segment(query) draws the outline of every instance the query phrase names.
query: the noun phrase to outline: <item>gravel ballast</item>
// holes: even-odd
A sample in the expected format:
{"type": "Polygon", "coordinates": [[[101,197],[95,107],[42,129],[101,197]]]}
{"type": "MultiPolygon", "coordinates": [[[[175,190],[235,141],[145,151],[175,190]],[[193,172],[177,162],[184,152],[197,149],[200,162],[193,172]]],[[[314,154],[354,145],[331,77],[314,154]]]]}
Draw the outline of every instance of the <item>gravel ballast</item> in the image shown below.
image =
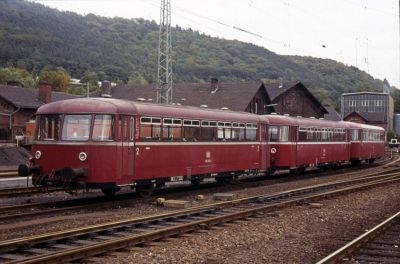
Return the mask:
{"type": "Polygon", "coordinates": [[[400,183],[370,189],[320,201],[323,206],[319,209],[306,205],[288,208],[269,214],[263,218],[252,219],[248,221],[239,222],[205,232],[198,232],[185,236],[160,242],[157,246],[146,246],[130,249],[107,256],[98,257],[92,260],[99,263],[230,263],[314,263],[388,217],[400,210],[400,183]]]}

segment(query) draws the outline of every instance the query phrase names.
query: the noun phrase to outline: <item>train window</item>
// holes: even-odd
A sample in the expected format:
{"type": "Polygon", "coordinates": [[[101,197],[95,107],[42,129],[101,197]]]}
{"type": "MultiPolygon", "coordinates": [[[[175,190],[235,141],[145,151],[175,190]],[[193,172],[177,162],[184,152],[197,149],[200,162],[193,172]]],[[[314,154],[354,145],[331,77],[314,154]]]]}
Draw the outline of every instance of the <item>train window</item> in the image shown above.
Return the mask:
{"type": "Polygon", "coordinates": [[[249,141],[256,141],[257,139],[257,124],[248,124],[250,123],[246,124],[246,139],[249,141]]]}
{"type": "MultiPolygon", "coordinates": [[[[313,128],[307,128],[307,136],[306,141],[314,141],[314,133],[313,128]]],[[[323,136],[324,132],[322,132],[322,134],[323,136]]]]}
{"type": "Polygon", "coordinates": [[[180,119],[173,119],[173,124],[176,125],[182,125],[182,120],[180,119]]]}
{"type": "Polygon", "coordinates": [[[142,116],[141,121],[142,124],[149,123],[150,125],[151,121],[151,118],[149,117],[143,117],[142,116]]]}
{"type": "Polygon", "coordinates": [[[269,141],[272,142],[277,142],[278,140],[278,135],[279,131],[278,126],[270,126],[269,129],[269,141]]]}
{"type": "Polygon", "coordinates": [[[288,141],[289,137],[289,126],[280,126],[279,136],[279,140],[280,142],[284,142],[288,141]]]}
{"type": "Polygon", "coordinates": [[[59,138],[59,133],[61,121],[60,115],[40,115],[38,118],[38,128],[37,139],[40,140],[58,140],[59,138]]]}
{"type": "Polygon", "coordinates": [[[201,124],[201,140],[207,141],[211,141],[216,139],[217,137],[217,122],[215,121],[202,121],[201,124]]]}
{"type": "Polygon", "coordinates": [[[164,127],[166,125],[172,125],[173,123],[172,119],[170,118],[165,118],[163,119],[163,123],[164,127]]]}
{"type": "Polygon", "coordinates": [[[62,140],[82,141],[86,141],[89,139],[89,135],[90,127],[92,116],[90,115],[65,115],[64,118],[62,134],[62,140]]]}
{"type": "Polygon", "coordinates": [[[300,127],[299,130],[299,140],[300,142],[304,142],[307,141],[307,129],[302,127],[300,127]]]}
{"type": "Polygon", "coordinates": [[[163,133],[162,135],[163,139],[176,140],[181,140],[182,136],[182,120],[180,119],[164,118],[163,121],[163,133]]]}
{"type": "Polygon", "coordinates": [[[351,133],[351,140],[354,141],[358,141],[358,130],[352,130],[351,133]]]}
{"type": "Polygon", "coordinates": [[[160,140],[161,132],[161,118],[157,117],[141,117],[140,132],[140,138],[146,140],[160,140]]]}
{"type": "Polygon", "coordinates": [[[134,117],[130,117],[130,141],[133,141],[134,139],[134,130],[135,132],[134,127],[135,121],[134,117]]]}
{"type": "Polygon", "coordinates": [[[328,133],[327,129],[321,129],[321,141],[328,141],[329,135],[328,136],[329,131],[328,133]]]}
{"type": "Polygon", "coordinates": [[[242,124],[243,126],[241,127],[239,123],[232,123],[232,140],[239,141],[241,141],[245,139],[245,131],[244,124],[242,124]]]}
{"type": "Polygon", "coordinates": [[[113,140],[113,132],[114,120],[112,115],[95,115],[94,123],[93,127],[92,140],[97,141],[108,141],[113,140]]]}
{"type": "Polygon", "coordinates": [[[230,140],[232,137],[232,124],[229,122],[224,122],[224,126],[225,134],[224,138],[227,140],[230,140]]]}
{"type": "Polygon", "coordinates": [[[189,120],[185,119],[183,122],[183,125],[186,126],[200,126],[200,121],[198,120],[189,120]]]}
{"type": "Polygon", "coordinates": [[[218,122],[218,140],[224,140],[225,136],[224,135],[224,123],[222,122],[218,122]]]}
{"type": "Polygon", "coordinates": [[[201,128],[200,127],[200,121],[198,120],[189,120],[185,119],[184,121],[183,119],[183,140],[186,141],[196,141],[200,139],[201,128]]]}

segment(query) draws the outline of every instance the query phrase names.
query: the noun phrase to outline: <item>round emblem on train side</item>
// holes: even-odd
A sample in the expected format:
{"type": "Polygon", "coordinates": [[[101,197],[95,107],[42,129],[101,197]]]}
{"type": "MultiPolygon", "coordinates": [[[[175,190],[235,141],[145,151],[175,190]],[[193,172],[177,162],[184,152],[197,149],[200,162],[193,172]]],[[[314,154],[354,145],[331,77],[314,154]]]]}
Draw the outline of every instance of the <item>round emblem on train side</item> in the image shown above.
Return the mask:
{"type": "Polygon", "coordinates": [[[276,148],[271,148],[271,153],[274,154],[276,153],[276,148]]]}
{"type": "Polygon", "coordinates": [[[79,152],[78,158],[79,156],[79,160],[83,162],[84,161],[87,159],[87,154],[85,152],[81,152],[80,154],[79,152]]]}

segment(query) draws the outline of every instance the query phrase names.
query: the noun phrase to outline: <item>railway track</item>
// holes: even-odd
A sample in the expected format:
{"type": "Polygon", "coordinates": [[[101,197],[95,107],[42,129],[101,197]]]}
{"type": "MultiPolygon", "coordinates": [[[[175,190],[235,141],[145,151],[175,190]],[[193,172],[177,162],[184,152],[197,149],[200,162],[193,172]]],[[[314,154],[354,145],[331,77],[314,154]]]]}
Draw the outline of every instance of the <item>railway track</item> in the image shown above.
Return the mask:
{"type": "MultiPolygon", "coordinates": [[[[36,194],[48,193],[60,191],[64,191],[60,188],[56,188],[50,187],[46,188],[40,187],[18,187],[14,188],[10,188],[0,189],[0,198],[11,198],[15,197],[28,196],[36,194]]],[[[379,160],[375,163],[374,167],[369,168],[359,167],[367,172],[375,170],[379,167],[392,164],[392,163],[396,163],[399,159],[393,160],[395,161],[390,162],[391,159],[386,157],[386,159],[379,160]]],[[[338,171],[323,172],[315,171],[309,171],[308,174],[313,174],[318,173],[321,175],[329,175],[333,173],[337,173],[338,171]]],[[[359,168],[349,167],[345,166],[338,170],[348,171],[349,174],[354,170],[359,170],[359,168]]],[[[281,175],[271,175],[270,178],[277,178],[281,177],[281,175]]],[[[3,212],[2,208],[0,208],[0,212],[3,212]]],[[[56,205],[50,204],[51,207],[56,205]]],[[[34,208],[34,205],[29,206],[34,208]]],[[[10,172],[4,172],[5,174],[10,172]]],[[[0,173],[1,178],[2,173],[0,173]]]]}
{"type": "Polygon", "coordinates": [[[328,184],[324,184],[267,195],[256,196],[181,210],[147,217],[134,218],[86,227],[10,240],[0,242],[0,262],[5,263],[31,263],[64,262],[74,261],[123,248],[137,245],[210,227],[242,219],[261,216],[268,212],[284,207],[306,203],[381,185],[400,181],[400,172],[377,175],[348,180],[343,180],[328,184]]]}
{"type": "Polygon", "coordinates": [[[16,188],[10,188],[0,189],[0,198],[8,198],[22,196],[26,196],[36,194],[53,192],[62,191],[62,189],[60,188],[48,188],[44,189],[39,187],[18,187],[16,188]]]}
{"type": "Polygon", "coordinates": [[[16,171],[4,171],[0,172],[0,178],[3,178],[14,177],[18,176],[18,172],[16,171]]]}
{"type": "Polygon", "coordinates": [[[368,231],[320,261],[316,264],[352,263],[400,263],[400,211],[368,231]]]}
{"type": "MultiPolygon", "coordinates": [[[[136,197],[134,193],[129,192],[119,194],[112,197],[99,196],[91,197],[87,197],[69,200],[44,202],[23,204],[19,205],[13,205],[0,207],[0,222],[18,219],[20,220],[28,217],[32,218],[33,217],[45,216],[62,213],[70,211],[85,210],[90,210],[102,208],[109,208],[110,205],[115,205],[115,202],[124,202],[132,199],[136,197]]],[[[376,172],[371,172],[365,175],[352,178],[355,179],[362,177],[369,177],[384,174],[400,172],[400,168],[386,168],[388,169],[376,172]]],[[[187,186],[163,189],[157,194],[165,194],[178,192],[180,191],[187,190],[187,186]]],[[[212,186],[220,186],[212,182],[211,183],[198,186],[190,186],[196,190],[201,189],[208,189],[212,186]]],[[[367,172],[377,168],[372,168],[362,172],[367,172]]],[[[256,177],[255,179],[260,179],[256,177]]]]}

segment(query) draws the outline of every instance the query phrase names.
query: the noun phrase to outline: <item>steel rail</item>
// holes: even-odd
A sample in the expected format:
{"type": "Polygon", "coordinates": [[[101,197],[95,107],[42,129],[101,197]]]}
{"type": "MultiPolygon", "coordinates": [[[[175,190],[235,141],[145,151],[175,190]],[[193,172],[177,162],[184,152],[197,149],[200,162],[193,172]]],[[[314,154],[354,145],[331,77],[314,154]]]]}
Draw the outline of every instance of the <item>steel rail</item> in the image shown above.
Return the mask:
{"type": "MultiPolygon", "coordinates": [[[[123,193],[117,195],[110,199],[106,197],[89,197],[69,200],[45,202],[37,203],[32,203],[17,205],[12,205],[0,207],[0,211],[3,215],[0,215],[0,221],[5,221],[17,218],[37,216],[46,215],[80,209],[91,208],[95,204],[99,204],[104,205],[104,203],[113,202],[117,201],[122,202],[128,199],[132,198],[133,193],[123,193]],[[32,209],[45,208],[47,207],[51,207],[50,209],[38,210],[39,211],[19,212],[19,211],[27,209],[32,209]],[[18,213],[11,213],[16,212],[18,213]]],[[[400,168],[388,168],[388,169],[376,172],[372,172],[368,173],[369,169],[365,170],[368,174],[361,176],[354,177],[349,180],[360,178],[377,175],[382,175],[388,173],[400,171],[400,168]]],[[[392,163],[396,162],[400,160],[400,158],[390,162],[392,163]]],[[[52,191],[62,191],[59,189],[55,189],[52,191]]],[[[371,169],[375,170],[378,168],[373,168],[371,169]]],[[[350,176],[353,172],[349,172],[350,176]]],[[[182,188],[181,186],[176,188],[182,188]]],[[[0,191],[0,197],[1,195],[1,189],[0,191]]]]}
{"type": "Polygon", "coordinates": [[[4,198],[21,196],[28,195],[43,193],[46,193],[59,191],[63,191],[63,189],[59,188],[48,188],[45,190],[39,187],[19,187],[15,188],[10,188],[0,189],[0,198],[4,198]]]}
{"type": "MultiPolygon", "coordinates": [[[[399,212],[384,221],[370,230],[355,239],[339,249],[329,255],[316,263],[317,264],[332,264],[337,263],[345,257],[358,250],[361,246],[366,244],[381,234],[394,225],[400,222],[400,212],[399,212]]],[[[399,261],[400,259],[400,253],[399,255],[399,261]]]]}
{"type": "Polygon", "coordinates": [[[0,172],[0,178],[15,177],[19,176],[18,175],[18,172],[16,171],[4,171],[0,172]]]}
{"type": "MultiPolygon", "coordinates": [[[[73,237],[79,241],[83,239],[82,237],[87,236],[83,244],[75,248],[77,245],[71,246],[63,245],[64,249],[60,251],[54,252],[53,249],[49,250],[31,249],[34,253],[41,253],[45,255],[33,256],[28,259],[18,259],[8,263],[38,263],[58,261],[72,261],[124,247],[140,244],[151,241],[174,235],[192,231],[197,229],[254,216],[261,213],[296,204],[308,202],[367,188],[383,184],[393,183],[400,180],[400,173],[394,174],[385,179],[374,178],[372,182],[364,183],[359,183],[354,186],[345,186],[340,189],[331,189],[314,193],[302,193],[295,197],[284,196],[279,200],[265,200],[266,196],[252,197],[252,201],[248,198],[244,198],[228,202],[223,202],[212,205],[202,206],[190,209],[181,210],[170,213],[152,216],[148,217],[136,218],[83,228],[75,229],[63,232],[59,232],[6,241],[0,243],[0,257],[4,256],[4,253],[10,251],[20,248],[28,248],[28,252],[31,247],[51,241],[72,239],[73,237]],[[106,241],[97,241],[96,237],[103,239],[105,235],[101,234],[107,230],[118,230],[122,226],[122,231],[111,233],[111,237],[106,237],[106,241]],[[152,230],[148,228],[143,231],[140,227],[155,227],[160,230],[152,230]],[[246,201],[254,203],[243,206],[241,201],[246,201]],[[122,232],[123,238],[115,237],[115,234],[120,235],[122,232]],[[123,227],[129,226],[128,231],[124,231],[123,227]],[[162,224],[170,223],[166,226],[162,224]],[[170,227],[171,223],[175,226],[170,227]],[[74,247],[69,250],[68,247],[74,247]],[[91,236],[94,240],[90,240],[91,236]],[[132,232],[137,233],[132,235],[132,232]]],[[[10,257],[10,253],[5,255],[6,257],[10,257]]]]}
{"type": "MultiPolygon", "coordinates": [[[[25,217],[40,216],[56,213],[66,212],[74,210],[87,209],[85,208],[92,209],[93,205],[92,199],[96,203],[98,203],[102,206],[118,201],[122,202],[126,200],[131,198],[131,193],[127,193],[125,194],[121,194],[110,201],[105,201],[103,196],[100,200],[101,203],[99,203],[98,198],[86,198],[81,199],[71,200],[71,203],[79,204],[77,205],[68,206],[67,201],[53,202],[37,203],[33,203],[0,207],[0,212],[3,212],[3,215],[0,215],[0,221],[6,221],[12,219],[25,217]],[[39,208],[43,208],[45,207],[51,207],[50,209],[46,209],[37,211],[20,212],[12,214],[4,214],[4,213],[27,209],[39,208]],[[82,205],[82,203],[85,203],[86,199],[88,200],[87,204],[82,205]],[[122,199],[118,199],[119,196],[122,199]],[[80,202],[75,202],[78,200],[80,202]]],[[[332,184],[337,184],[341,182],[344,184],[350,183],[356,180],[363,180],[363,179],[367,180],[371,177],[376,176],[388,176],[391,174],[383,174],[386,173],[392,173],[400,171],[400,168],[395,168],[384,171],[372,173],[367,174],[363,176],[354,177],[350,179],[334,181],[332,184]]],[[[305,188],[301,188],[287,191],[288,192],[293,192],[300,191],[305,188]]],[[[279,195],[283,193],[281,191],[280,193],[272,194],[270,195],[279,195]]],[[[321,185],[315,185],[314,187],[322,186],[327,184],[323,184],[321,185]]],[[[310,188],[313,186],[305,187],[306,188],[310,188]]],[[[252,199],[251,197],[248,199],[252,199]]]]}

